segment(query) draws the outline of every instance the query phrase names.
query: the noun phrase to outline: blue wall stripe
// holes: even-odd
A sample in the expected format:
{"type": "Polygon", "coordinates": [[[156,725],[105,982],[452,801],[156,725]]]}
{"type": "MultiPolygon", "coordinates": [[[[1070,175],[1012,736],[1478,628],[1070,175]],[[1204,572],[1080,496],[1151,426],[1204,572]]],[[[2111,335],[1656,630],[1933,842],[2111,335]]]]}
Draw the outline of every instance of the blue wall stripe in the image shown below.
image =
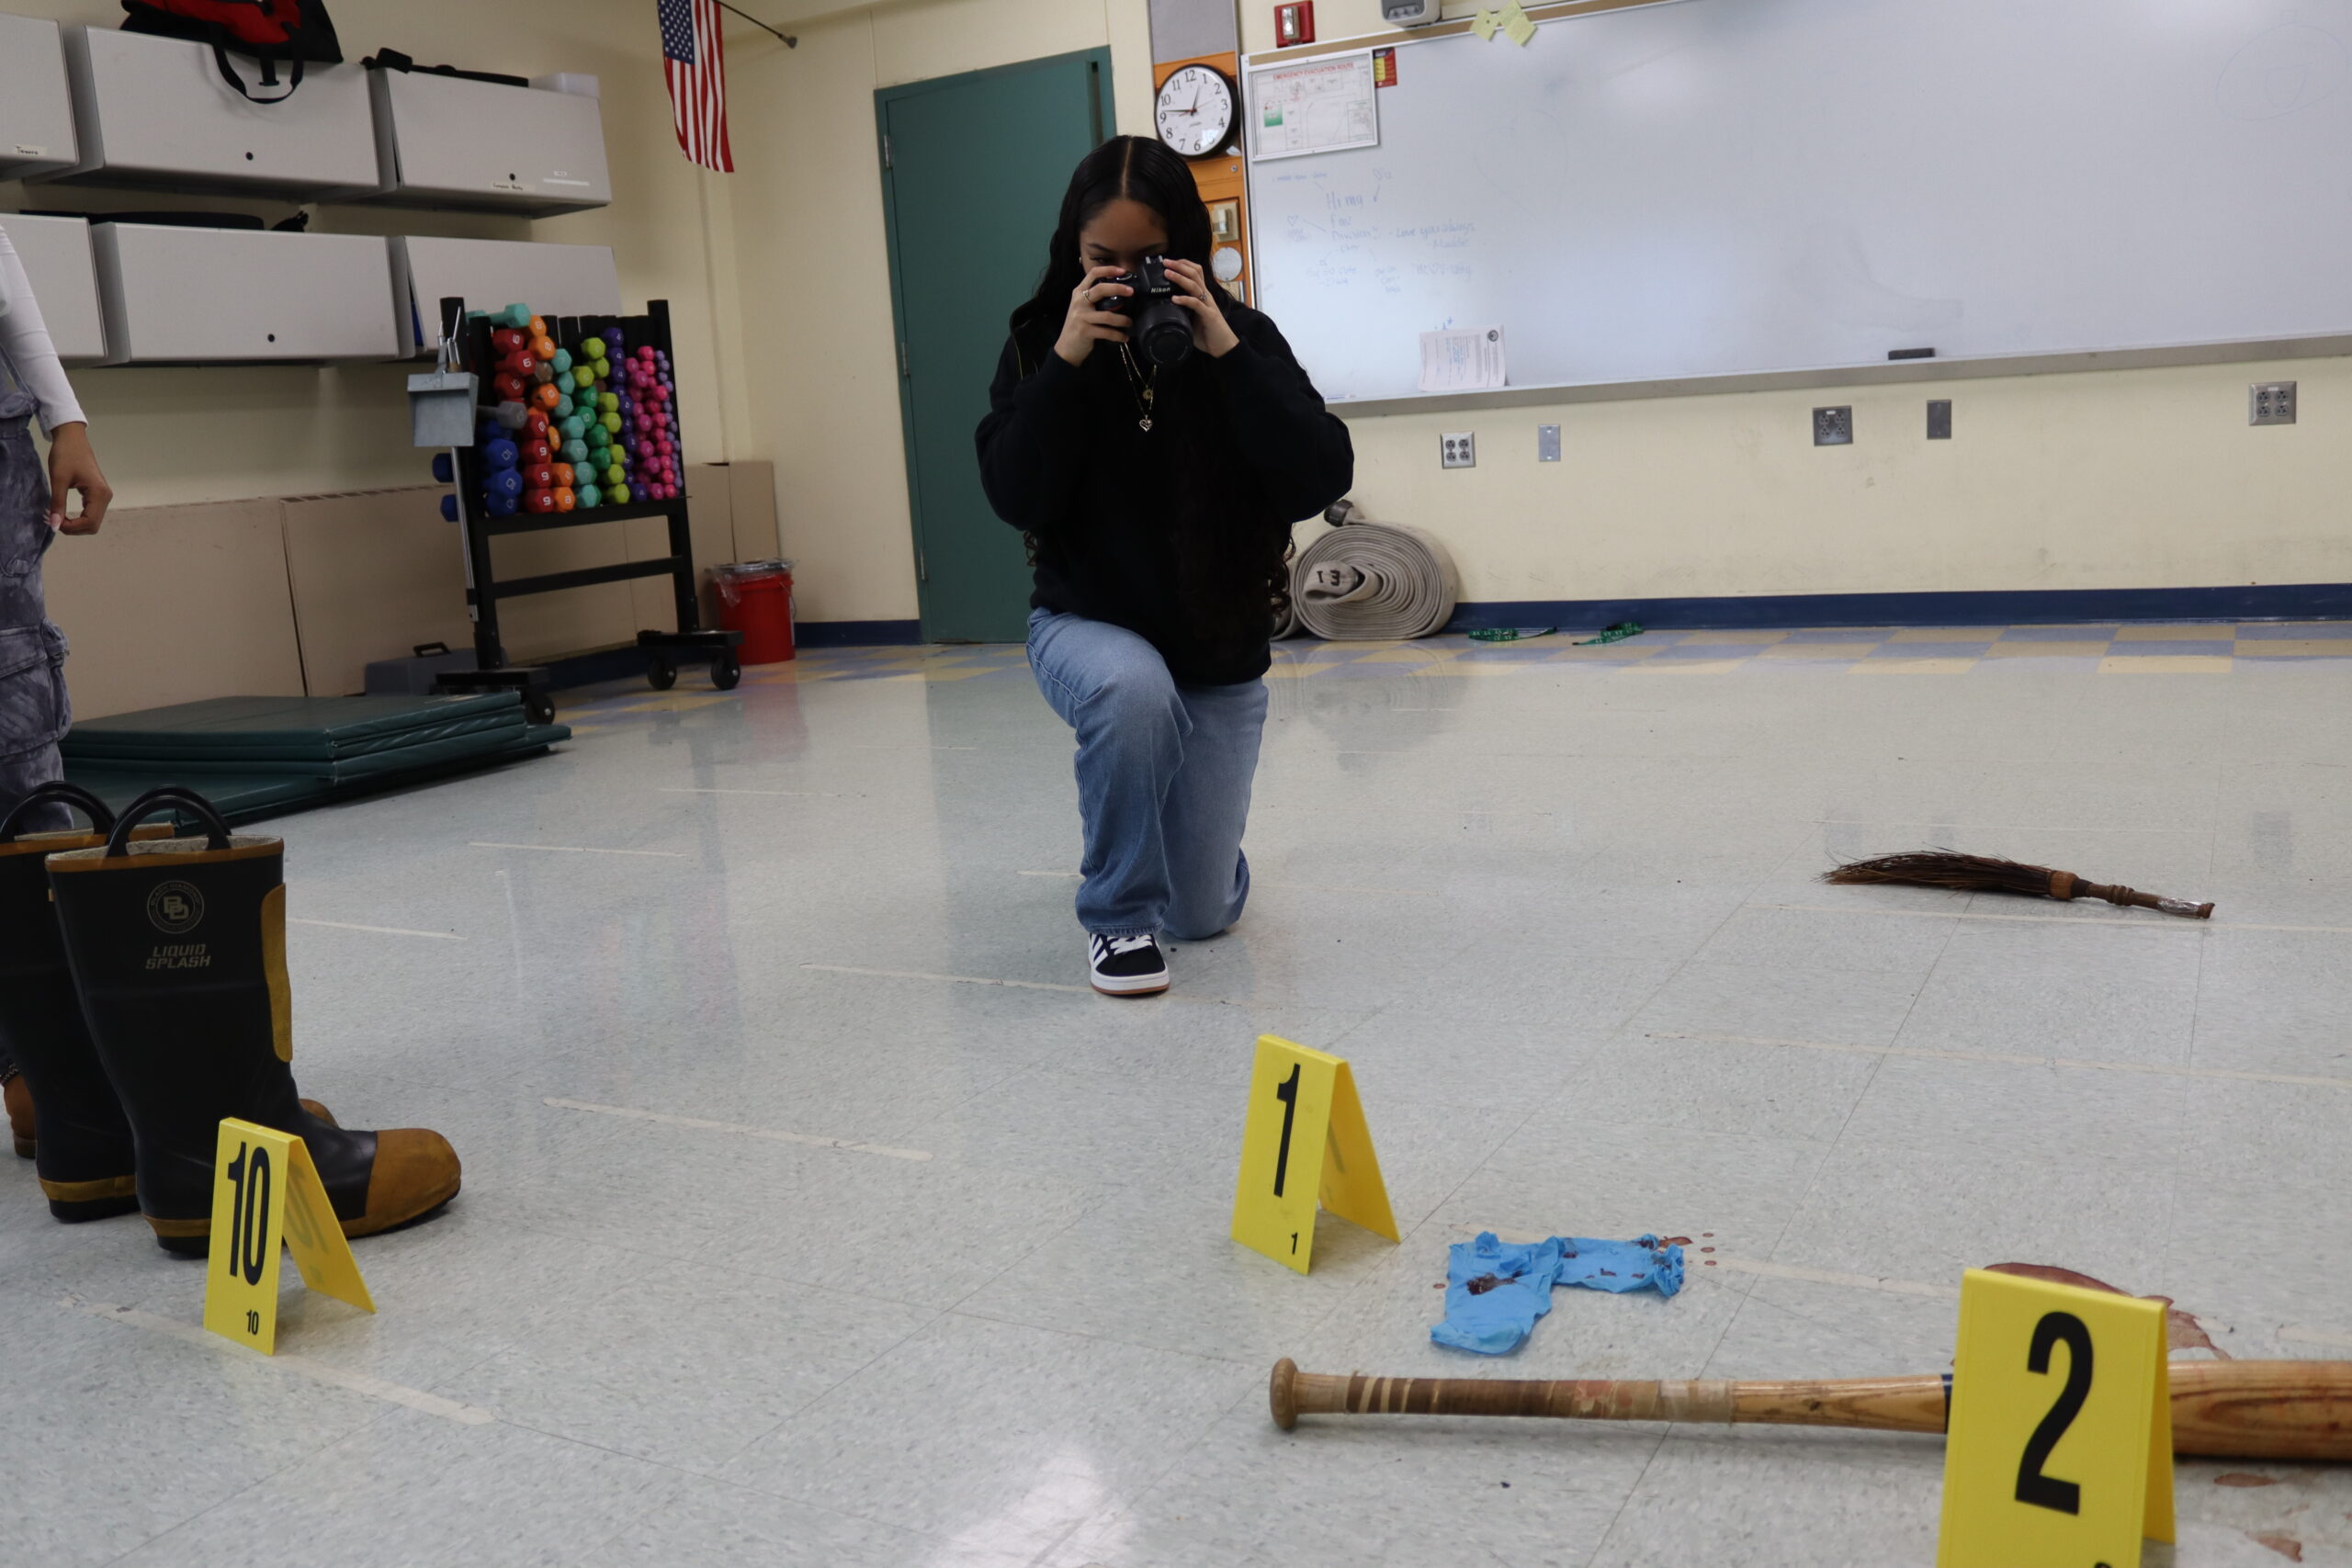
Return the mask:
{"type": "Polygon", "coordinates": [[[1918,626],[2082,623],[2108,621],[2179,621],[2322,620],[2352,618],[2352,582],[2167,588],[1852,593],[1461,603],[1445,629],[1452,632],[1498,626],[1555,626],[1577,628],[1598,627],[1628,620],[1657,627],[1774,629],[1813,626],[1918,626]]]}

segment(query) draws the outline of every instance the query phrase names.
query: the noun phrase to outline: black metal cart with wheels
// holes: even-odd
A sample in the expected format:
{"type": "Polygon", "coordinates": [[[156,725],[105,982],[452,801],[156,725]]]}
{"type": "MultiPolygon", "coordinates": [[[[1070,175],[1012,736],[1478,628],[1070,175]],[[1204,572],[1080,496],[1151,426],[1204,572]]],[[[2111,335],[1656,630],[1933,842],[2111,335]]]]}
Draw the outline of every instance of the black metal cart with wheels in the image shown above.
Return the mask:
{"type": "MultiPolygon", "coordinates": [[[[645,652],[648,684],[657,691],[672,688],[681,663],[707,661],[715,688],[732,690],[741,680],[740,632],[703,626],[695,581],[687,498],[616,503],[565,512],[490,517],[483,503],[485,474],[480,445],[452,448],[458,522],[465,555],[468,612],[474,627],[476,670],[443,672],[436,685],[445,692],[517,689],[533,722],[549,722],[555,711],[545,666],[510,665],[501,637],[498,607],[504,599],[660,576],[672,579],[677,625],[673,631],[639,630],[634,645],[645,652]],[[656,517],[666,521],[668,555],[621,563],[500,581],[495,574],[490,543],[497,536],[656,517]]],[[[642,316],[562,317],[548,321],[550,334],[565,348],[616,329],[629,346],[648,343],[665,355],[673,354],[668,302],[655,299],[642,316]]],[[[468,318],[462,298],[441,300],[443,332],[457,341],[458,365],[477,377],[486,397],[498,362],[487,318],[468,318]]]]}

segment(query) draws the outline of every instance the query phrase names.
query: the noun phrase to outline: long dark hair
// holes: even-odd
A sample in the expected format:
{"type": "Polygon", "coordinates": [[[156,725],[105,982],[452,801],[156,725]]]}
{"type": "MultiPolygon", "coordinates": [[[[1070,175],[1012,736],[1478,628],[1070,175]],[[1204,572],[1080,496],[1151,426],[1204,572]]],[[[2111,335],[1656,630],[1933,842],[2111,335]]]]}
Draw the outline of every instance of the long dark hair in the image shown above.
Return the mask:
{"type": "MultiPolygon", "coordinates": [[[[1171,529],[1181,606],[1194,630],[1220,649],[1239,652],[1262,642],[1289,607],[1290,532],[1259,497],[1229,440],[1222,396],[1198,354],[1158,373],[1153,413],[1174,444],[1171,529]]],[[[1085,269],[1079,237],[1087,223],[1115,199],[1136,200],[1159,217],[1168,235],[1164,254],[1200,265],[1221,310],[1238,308],[1209,270],[1213,243],[1209,217],[1188,165],[1155,139],[1116,136],[1080,161],[1065,194],[1037,290],[1012,314],[1011,327],[1025,367],[1035,367],[1050,351],[1085,269]]],[[[1092,360],[1116,355],[1111,345],[1099,345],[1092,360]]]]}

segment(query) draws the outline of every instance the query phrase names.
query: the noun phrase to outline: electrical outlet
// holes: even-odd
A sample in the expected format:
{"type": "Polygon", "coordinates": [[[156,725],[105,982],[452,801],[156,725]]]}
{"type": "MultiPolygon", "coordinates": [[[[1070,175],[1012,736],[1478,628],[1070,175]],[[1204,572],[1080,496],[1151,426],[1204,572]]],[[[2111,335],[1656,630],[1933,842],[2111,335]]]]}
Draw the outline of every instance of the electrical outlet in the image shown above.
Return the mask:
{"type": "Polygon", "coordinates": [[[1927,404],[1927,438],[1930,440],[1950,440],[1952,435],[1952,402],[1949,400],[1929,400],[1927,404]]]}
{"type": "Polygon", "coordinates": [[[1538,426],[1538,457],[1540,462],[1559,462],[1562,457],[1561,439],[1561,426],[1557,424],[1544,424],[1538,426]]]}
{"type": "Polygon", "coordinates": [[[1815,446],[1850,445],[1853,440],[1852,411],[1850,405],[1815,407],[1813,411],[1813,436],[1815,446]]]}
{"type": "Polygon", "coordinates": [[[1476,467],[1475,434],[1471,433],[1453,433],[1441,435],[1442,467],[1449,468],[1464,468],[1476,467]]]}
{"type": "Polygon", "coordinates": [[[2293,380],[2252,384],[2249,389],[2249,425],[2279,425],[2296,423],[2296,384],[2293,380]]]}

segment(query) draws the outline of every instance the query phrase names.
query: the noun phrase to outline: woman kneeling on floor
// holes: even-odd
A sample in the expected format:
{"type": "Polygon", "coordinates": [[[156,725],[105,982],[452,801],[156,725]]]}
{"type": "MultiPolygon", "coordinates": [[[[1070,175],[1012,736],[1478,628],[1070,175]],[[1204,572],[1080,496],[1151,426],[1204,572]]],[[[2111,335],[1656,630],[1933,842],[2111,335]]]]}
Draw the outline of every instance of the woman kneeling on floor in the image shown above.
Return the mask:
{"type": "Polygon", "coordinates": [[[1242,840],[1266,708],[1270,631],[1287,604],[1291,523],[1319,513],[1350,488],[1353,458],[1347,427],[1329,412],[1270,318],[1233,300],[1210,275],[1211,223],[1188,166],[1157,141],[1118,137],[1081,161],[1066,193],[1038,293],[1016,310],[978,439],[984,484],[995,511],[1027,536],[1035,567],[1028,654],[1044,697],[1073,729],[1084,842],[1078,905],[1095,989],[1122,997],[1163,992],[1170,983],[1160,936],[1202,941],[1238,919],[1250,884],[1242,840]],[[1163,274],[1191,339],[1137,344],[1151,287],[1163,274]]]}

